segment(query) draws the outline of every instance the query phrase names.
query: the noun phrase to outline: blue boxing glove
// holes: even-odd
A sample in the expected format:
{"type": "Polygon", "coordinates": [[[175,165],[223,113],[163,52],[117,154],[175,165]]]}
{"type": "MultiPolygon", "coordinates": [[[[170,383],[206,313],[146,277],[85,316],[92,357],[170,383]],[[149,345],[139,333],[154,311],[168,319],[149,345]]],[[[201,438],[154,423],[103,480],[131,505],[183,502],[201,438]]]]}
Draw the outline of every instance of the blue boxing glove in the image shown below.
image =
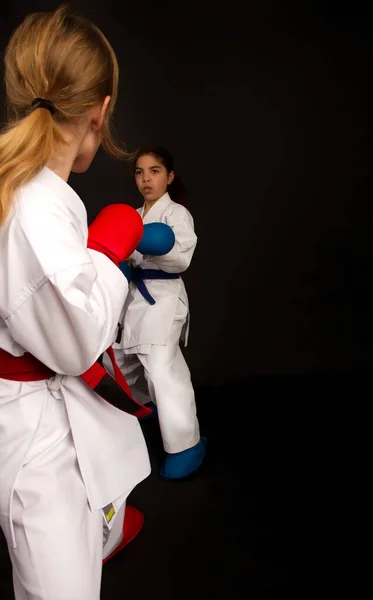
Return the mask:
{"type": "Polygon", "coordinates": [[[175,236],[171,227],[164,223],[160,222],[155,222],[144,225],[144,231],[140,242],[136,249],[136,250],[142,254],[154,256],[162,256],[170,252],[174,246],[175,242],[175,236]]]}
{"type": "Polygon", "coordinates": [[[127,279],[128,282],[130,282],[132,278],[132,271],[130,265],[126,262],[120,262],[119,265],[119,267],[121,271],[127,279]]]}

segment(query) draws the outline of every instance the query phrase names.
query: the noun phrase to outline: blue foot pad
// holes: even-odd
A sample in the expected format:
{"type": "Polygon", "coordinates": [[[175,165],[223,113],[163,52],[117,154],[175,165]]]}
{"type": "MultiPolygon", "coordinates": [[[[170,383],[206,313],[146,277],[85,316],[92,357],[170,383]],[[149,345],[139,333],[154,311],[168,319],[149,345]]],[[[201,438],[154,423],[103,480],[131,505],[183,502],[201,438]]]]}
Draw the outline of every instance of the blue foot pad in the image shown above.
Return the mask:
{"type": "Polygon", "coordinates": [[[180,479],[188,476],[197,470],[201,466],[206,454],[207,438],[201,437],[200,442],[193,447],[181,452],[173,454],[167,454],[166,458],[163,465],[160,470],[160,475],[166,479],[180,479]]]}

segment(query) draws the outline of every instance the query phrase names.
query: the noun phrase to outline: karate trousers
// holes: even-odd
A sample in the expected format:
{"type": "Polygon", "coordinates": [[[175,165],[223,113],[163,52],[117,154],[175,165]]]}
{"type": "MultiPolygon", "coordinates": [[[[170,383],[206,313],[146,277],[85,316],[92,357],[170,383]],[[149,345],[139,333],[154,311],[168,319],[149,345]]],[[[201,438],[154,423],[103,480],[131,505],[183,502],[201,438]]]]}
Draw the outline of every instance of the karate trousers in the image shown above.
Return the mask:
{"type": "Polygon", "coordinates": [[[165,345],[152,344],[145,352],[135,352],[131,349],[115,349],[115,358],[130,387],[134,397],[140,403],[145,404],[151,401],[157,406],[159,422],[164,448],[167,453],[176,453],[195,446],[200,441],[200,433],[196,410],[195,396],[190,372],[180,347],[180,339],[187,315],[187,309],[180,300],[170,334],[167,339],[165,345]]]}
{"type": "Polygon", "coordinates": [[[12,520],[16,544],[16,549],[8,544],[13,570],[14,595],[16,600],[100,600],[102,562],[122,540],[125,497],[113,520],[110,530],[106,524],[103,511],[99,510],[92,512],[89,507],[86,490],[81,476],[71,432],[63,402],[52,399],[49,415],[41,425],[26,456],[25,462],[16,480],[12,503],[12,520]]]}

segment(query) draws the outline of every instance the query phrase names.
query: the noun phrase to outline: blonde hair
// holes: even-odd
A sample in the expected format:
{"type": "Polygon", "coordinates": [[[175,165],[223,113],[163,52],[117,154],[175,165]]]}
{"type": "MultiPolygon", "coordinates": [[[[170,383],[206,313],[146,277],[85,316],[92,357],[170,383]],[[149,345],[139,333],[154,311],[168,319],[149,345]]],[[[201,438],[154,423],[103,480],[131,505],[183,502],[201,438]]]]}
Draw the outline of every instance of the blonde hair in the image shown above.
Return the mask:
{"type": "Polygon", "coordinates": [[[8,123],[0,136],[0,224],[4,221],[10,210],[15,191],[36,176],[46,163],[53,149],[64,141],[58,124],[79,118],[89,109],[107,96],[111,97],[102,128],[102,144],[107,153],[118,158],[126,158],[126,153],[114,140],[110,131],[110,119],[116,102],[119,73],[118,65],[114,51],[106,38],[97,27],[87,20],[70,13],[65,5],[50,13],[35,13],[28,16],[12,35],[5,53],[5,80],[8,114],[8,123]],[[42,98],[52,102],[56,110],[54,114],[38,104],[32,108],[34,98],[42,98]]]}

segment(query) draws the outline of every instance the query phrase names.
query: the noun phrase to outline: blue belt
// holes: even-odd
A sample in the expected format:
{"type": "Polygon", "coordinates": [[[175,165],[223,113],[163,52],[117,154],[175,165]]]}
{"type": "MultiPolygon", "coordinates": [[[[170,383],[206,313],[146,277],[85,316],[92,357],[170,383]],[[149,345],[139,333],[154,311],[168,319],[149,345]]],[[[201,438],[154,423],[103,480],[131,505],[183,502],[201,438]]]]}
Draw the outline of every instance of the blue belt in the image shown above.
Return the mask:
{"type": "Polygon", "coordinates": [[[152,269],[143,269],[140,267],[132,268],[132,281],[136,284],[139,291],[146,301],[147,300],[153,306],[156,302],[147,289],[144,280],[164,280],[179,279],[181,274],[175,273],[168,273],[164,271],[160,270],[152,269]]]}

